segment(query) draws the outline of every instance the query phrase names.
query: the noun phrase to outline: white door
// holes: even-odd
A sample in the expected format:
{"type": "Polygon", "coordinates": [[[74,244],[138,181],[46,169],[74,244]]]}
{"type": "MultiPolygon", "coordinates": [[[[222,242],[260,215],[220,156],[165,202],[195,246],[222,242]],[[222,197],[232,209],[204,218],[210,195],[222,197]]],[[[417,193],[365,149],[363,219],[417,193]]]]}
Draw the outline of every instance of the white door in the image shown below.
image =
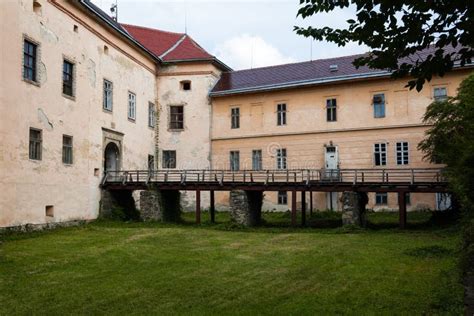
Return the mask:
{"type": "Polygon", "coordinates": [[[325,147],[325,168],[328,169],[338,169],[338,156],[337,147],[335,146],[329,146],[325,147]]]}

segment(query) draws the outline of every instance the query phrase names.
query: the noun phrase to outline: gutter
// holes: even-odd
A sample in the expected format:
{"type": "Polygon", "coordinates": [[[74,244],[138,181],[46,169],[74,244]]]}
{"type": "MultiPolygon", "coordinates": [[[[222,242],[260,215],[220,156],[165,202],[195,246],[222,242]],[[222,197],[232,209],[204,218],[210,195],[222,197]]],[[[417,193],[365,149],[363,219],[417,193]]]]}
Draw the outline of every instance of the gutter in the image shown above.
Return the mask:
{"type": "Polygon", "coordinates": [[[79,0],[79,3],[93,13],[95,17],[106,23],[106,24],[120,34],[125,37],[146,53],[155,60],[162,63],[162,59],[154,54],[152,52],[142,45],[132,37],[129,33],[125,32],[100,15],[94,7],[90,6],[88,2],[83,0],[79,0]]]}
{"type": "Polygon", "coordinates": [[[331,83],[359,79],[386,77],[391,75],[391,72],[385,71],[380,71],[380,72],[357,74],[326,78],[313,79],[281,83],[277,84],[265,85],[254,87],[236,89],[214,92],[211,91],[209,94],[210,97],[217,97],[235,94],[261,92],[273,90],[278,90],[290,88],[303,87],[320,84],[331,83]]]}
{"type": "Polygon", "coordinates": [[[234,70],[228,66],[224,63],[215,57],[211,57],[213,58],[205,58],[185,59],[176,59],[167,61],[163,61],[164,64],[170,64],[184,62],[211,62],[216,64],[221,67],[224,71],[228,72],[232,72],[234,70]]]}

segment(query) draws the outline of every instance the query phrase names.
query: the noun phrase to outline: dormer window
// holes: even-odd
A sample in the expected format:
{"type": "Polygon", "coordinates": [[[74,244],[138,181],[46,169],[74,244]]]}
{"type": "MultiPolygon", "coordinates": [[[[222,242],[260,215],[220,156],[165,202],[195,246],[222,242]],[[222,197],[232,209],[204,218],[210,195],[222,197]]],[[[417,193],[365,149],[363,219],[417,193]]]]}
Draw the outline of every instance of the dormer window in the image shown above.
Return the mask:
{"type": "Polygon", "coordinates": [[[187,91],[191,90],[191,81],[187,81],[189,80],[185,81],[181,81],[180,83],[181,85],[181,89],[185,91],[187,91]]]}

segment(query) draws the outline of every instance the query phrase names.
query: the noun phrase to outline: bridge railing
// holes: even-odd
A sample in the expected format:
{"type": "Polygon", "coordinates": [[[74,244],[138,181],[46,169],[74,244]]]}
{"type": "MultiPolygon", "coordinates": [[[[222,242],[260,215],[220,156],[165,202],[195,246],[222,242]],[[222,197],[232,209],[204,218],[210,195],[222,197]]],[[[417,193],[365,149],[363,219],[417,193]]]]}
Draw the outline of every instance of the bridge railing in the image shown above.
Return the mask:
{"type": "Polygon", "coordinates": [[[366,183],[406,183],[410,184],[421,183],[434,183],[445,182],[442,169],[436,168],[423,168],[409,169],[406,168],[402,169],[296,169],[274,170],[241,170],[237,171],[227,170],[133,170],[107,171],[102,180],[102,185],[109,183],[120,183],[124,184],[135,183],[179,183],[183,184],[190,183],[218,183],[223,185],[225,183],[257,183],[261,184],[282,183],[325,183],[330,182],[359,184],[366,183]]]}

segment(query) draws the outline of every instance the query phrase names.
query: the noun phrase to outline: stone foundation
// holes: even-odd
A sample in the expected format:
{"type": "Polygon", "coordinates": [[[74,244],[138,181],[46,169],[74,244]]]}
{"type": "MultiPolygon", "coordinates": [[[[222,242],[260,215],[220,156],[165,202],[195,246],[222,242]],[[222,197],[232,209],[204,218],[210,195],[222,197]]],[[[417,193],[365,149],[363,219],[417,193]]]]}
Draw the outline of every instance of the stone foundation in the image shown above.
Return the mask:
{"type": "Polygon", "coordinates": [[[155,190],[145,190],[140,192],[140,219],[144,221],[162,221],[161,202],[161,195],[159,191],[155,190]]]}
{"type": "Polygon", "coordinates": [[[255,226],[260,224],[261,220],[261,209],[263,201],[263,191],[252,191],[234,190],[230,192],[229,202],[230,206],[230,213],[232,221],[238,224],[246,226],[255,226]]]}
{"type": "Polygon", "coordinates": [[[342,219],[343,225],[356,225],[361,227],[365,227],[366,223],[366,205],[368,202],[368,197],[366,193],[360,192],[343,192],[341,199],[342,205],[342,219]]]}

